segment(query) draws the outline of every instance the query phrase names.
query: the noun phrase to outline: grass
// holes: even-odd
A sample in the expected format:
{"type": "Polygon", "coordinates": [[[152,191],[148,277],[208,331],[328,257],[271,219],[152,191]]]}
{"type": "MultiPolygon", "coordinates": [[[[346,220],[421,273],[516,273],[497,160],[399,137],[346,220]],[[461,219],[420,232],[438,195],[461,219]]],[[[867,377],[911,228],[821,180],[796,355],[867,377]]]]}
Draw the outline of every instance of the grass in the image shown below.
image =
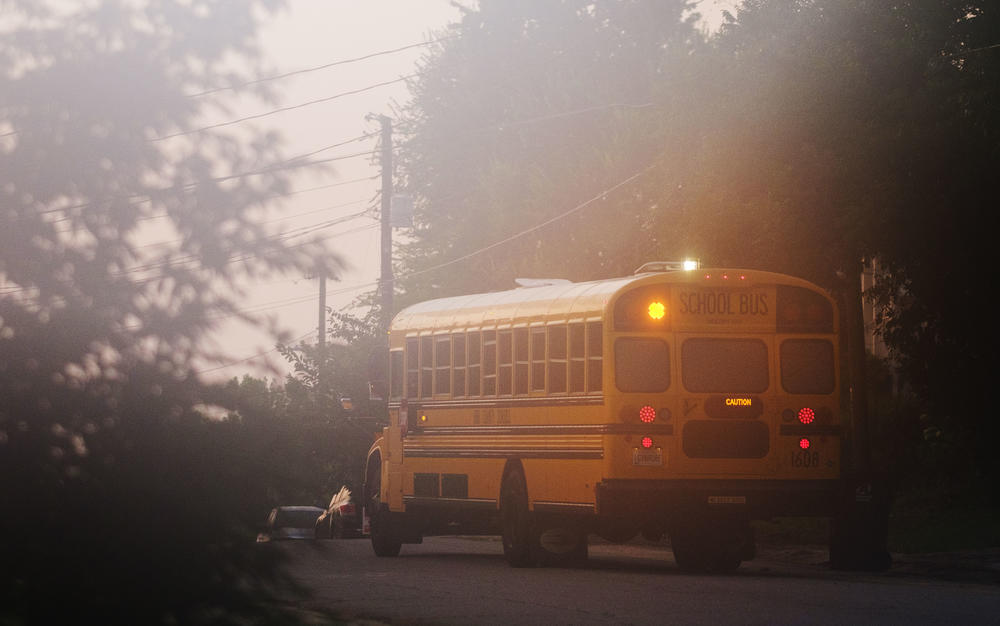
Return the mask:
{"type": "Polygon", "coordinates": [[[1000,507],[990,503],[985,495],[978,497],[974,494],[956,495],[944,492],[905,494],[896,498],[890,513],[890,551],[908,553],[980,549],[1000,546],[1000,507]]]}
{"type": "MultiPolygon", "coordinates": [[[[978,502],[974,496],[958,496],[940,493],[907,493],[894,499],[889,518],[889,551],[897,553],[927,553],[1000,547],[1000,508],[983,500],[978,502]]],[[[794,518],[779,518],[764,522],[754,522],[756,538],[761,545],[826,545],[829,539],[830,523],[828,518],[798,517],[794,518]]]]}

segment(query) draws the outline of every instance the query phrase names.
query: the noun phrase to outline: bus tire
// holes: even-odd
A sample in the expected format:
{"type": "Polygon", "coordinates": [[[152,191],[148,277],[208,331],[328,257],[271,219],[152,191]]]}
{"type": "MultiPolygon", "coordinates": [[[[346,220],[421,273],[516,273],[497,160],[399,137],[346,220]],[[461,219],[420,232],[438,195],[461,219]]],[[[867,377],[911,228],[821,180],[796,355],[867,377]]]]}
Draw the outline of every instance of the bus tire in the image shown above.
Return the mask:
{"type": "Polygon", "coordinates": [[[372,516],[370,536],[372,547],[377,557],[396,557],[400,552],[402,543],[398,531],[393,523],[393,517],[387,506],[382,503],[372,516]]]}
{"type": "Polygon", "coordinates": [[[536,550],[533,545],[534,533],[532,518],[529,509],[526,483],[522,469],[518,466],[513,466],[505,473],[501,486],[500,512],[503,550],[507,562],[514,567],[529,567],[535,565],[536,550]]]}
{"type": "Polygon", "coordinates": [[[749,523],[741,520],[719,520],[703,519],[695,523],[690,522],[674,526],[669,533],[675,560],[679,568],[687,572],[700,573],[725,573],[737,570],[744,558],[753,558],[753,538],[749,523]]]}
{"type": "Polygon", "coordinates": [[[378,557],[394,557],[399,555],[402,542],[392,514],[386,504],[382,503],[380,498],[381,488],[381,463],[378,455],[373,454],[369,460],[366,473],[365,498],[365,506],[370,512],[370,539],[373,550],[378,557]]]}

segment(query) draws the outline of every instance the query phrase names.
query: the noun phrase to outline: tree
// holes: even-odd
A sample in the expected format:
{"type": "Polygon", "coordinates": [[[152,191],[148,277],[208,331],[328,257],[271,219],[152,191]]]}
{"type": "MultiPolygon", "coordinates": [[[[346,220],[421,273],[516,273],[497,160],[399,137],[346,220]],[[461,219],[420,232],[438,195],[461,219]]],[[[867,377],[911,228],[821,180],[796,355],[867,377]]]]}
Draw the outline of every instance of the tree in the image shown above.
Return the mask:
{"type": "Polygon", "coordinates": [[[883,313],[883,330],[913,389],[969,464],[964,472],[988,479],[1000,473],[992,448],[997,425],[979,418],[995,370],[997,334],[990,307],[976,305],[989,283],[992,232],[986,227],[994,199],[988,182],[998,163],[999,17],[991,3],[958,1],[885,3],[874,0],[745,0],[718,33],[704,42],[692,25],[692,4],[676,3],[553,0],[549,2],[481,2],[449,30],[452,35],[427,57],[399,127],[406,136],[400,155],[403,185],[416,199],[416,227],[402,254],[404,300],[508,287],[515,276],[544,275],[580,279],[626,274],[645,260],[696,255],[706,264],[780,271],[810,279],[842,296],[852,290],[861,258],[877,256],[888,270],[875,297],[883,313]]]}
{"type": "Polygon", "coordinates": [[[258,459],[261,466],[268,469],[249,488],[256,492],[256,499],[266,499],[267,508],[287,503],[326,505],[330,496],[346,484],[356,488],[360,485],[365,453],[373,438],[374,430],[352,422],[344,413],[318,415],[314,391],[291,376],[283,385],[245,375],[242,379],[231,379],[219,392],[216,402],[234,408],[226,417],[241,441],[245,442],[248,457],[258,459]]]}
{"type": "Polygon", "coordinates": [[[294,369],[286,384],[299,388],[308,393],[314,403],[317,419],[331,422],[341,420],[348,415],[373,415],[385,409],[384,405],[376,406],[369,401],[369,379],[370,369],[384,353],[384,345],[379,350],[381,336],[377,309],[372,307],[364,317],[358,317],[347,313],[330,311],[326,339],[322,347],[301,342],[296,346],[278,345],[279,351],[294,369]],[[341,398],[351,398],[353,407],[347,411],[340,403],[341,398]]]}
{"type": "MultiPolygon", "coordinates": [[[[704,109],[716,124],[702,123],[701,149],[692,158],[698,167],[680,201],[696,208],[687,224],[702,251],[722,264],[760,266],[804,276],[843,294],[847,281],[856,281],[859,258],[877,256],[886,270],[876,297],[884,315],[883,331],[911,386],[937,421],[949,424],[948,434],[967,463],[962,475],[997,476],[999,468],[988,443],[997,435],[996,426],[974,417],[987,400],[988,378],[997,365],[993,349],[997,333],[984,308],[965,304],[988,283],[990,233],[980,227],[990,212],[993,193],[985,182],[998,162],[996,99],[1000,58],[993,46],[1000,36],[997,13],[982,2],[903,3],[806,1],[791,3],[759,0],[745,3],[716,38],[711,67],[729,96],[704,109]]],[[[665,231],[675,227],[669,218],[658,227],[665,231]]]]}
{"type": "Polygon", "coordinates": [[[355,490],[361,485],[365,454],[384,421],[387,407],[384,400],[373,400],[369,392],[369,383],[373,367],[387,356],[380,331],[378,309],[372,306],[364,317],[336,311],[329,312],[328,337],[323,346],[301,343],[297,346],[279,345],[279,350],[296,372],[286,378],[284,389],[288,404],[283,419],[307,424],[311,430],[302,444],[310,448],[313,493],[333,494],[345,483],[355,490]]]}
{"type": "Polygon", "coordinates": [[[402,245],[404,299],[510,287],[516,276],[557,276],[580,279],[619,274],[634,269],[653,243],[645,229],[652,216],[652,203],[630,184],[600,198],[600,194],[648,167],[663,149],[665,136],[656,121],[664,105],[683,94],[677,87],[686,65],[683,61],[700,43],[688,2],[594,2],[583,0],[551,0],[544,2],[481,1],[476,9],[465,9],[461,22],[451,27],[450,37],[425,59],[418,79],[411,83],[412,103],[400,111],[402,119],[395,127],[404,135],[400,156],[402,185],[415,199],[415,226],[410,243],[402,245]],[[569,211],[569,215],[537,230],[533,227],[569,211]],[[594,197],[596,201],[572,211],[594,197]]]}
{"type": "Polygon", "coordinates": [[[197,622],[268,618],[266,583],[282,580],[265,553],[249,551],[262,500],[248,499],[239,487],[265,469],[245,455],[232,425],[207,421],[195,407],[207,394],[195,371],[196,357],[219,358],[203,349],[203,338],[218,317],[240,315],[241,280],[322,264],[332,276],[338,265],[316,242],[290,249],[253,218],[289,186],[279,136],[196,129],[207,110],[226,111],[223,101],[191,94],[246,81],[242,69],[257,58],[254,36],[260,18],[281,5],[278,1],[176,3],[157,0],[74,4],[47,0],[7,0],[0,23],[0,189],[4,208],[0,216],[0,497],[6,512],[0,525],[4,617],[41,622],[72,621],[197,622]]]}

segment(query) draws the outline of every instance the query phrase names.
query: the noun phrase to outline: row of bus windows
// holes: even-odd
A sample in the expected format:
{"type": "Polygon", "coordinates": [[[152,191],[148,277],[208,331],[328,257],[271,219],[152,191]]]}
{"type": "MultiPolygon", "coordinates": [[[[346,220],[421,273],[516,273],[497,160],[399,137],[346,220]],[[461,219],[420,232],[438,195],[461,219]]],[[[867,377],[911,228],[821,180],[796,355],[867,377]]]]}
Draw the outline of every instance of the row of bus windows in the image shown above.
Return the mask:
{"type": "MultiPolygon", "coordinates": [[[[682,384],[687,391],[699,393],[762,393],[769,388],[768,346],[760,339],[731,339],[697,338],[684,341],[681,347],[682,384]]],[[[780,379],[783,391],[794,394],[829,394],[835,390],[835,370],[833,344],[826,340],[790,339],[782,342],[779,349],[780,379]]],[[[623,392],[662,392],[667,390],[671,383],[669,346],[665,340],[650,338],[620,338],[615,342],[614,363],[616,387],[623,392]]]]}
{"type": "MultiPolygon", "coordinates": [[[[445,395],[463,397],[600,392],[602,388],[602,325],[597,323],[468,332],[407,338],[405,350],[391,352],[391,393],[394,398],[403,397],[422,398],[445,395]]],[[[682,382],[686,391],[700,393],[763,393],[770,385],[768,348],[760,339],[728,339],[702,338],[685,340],[681,349],[682,382]]],[[[615,385],[620,392],[665,392],[671,385],[670,349],[664,339],[627,337],[616,340],[614,347],[615,385]]],[[[782,342],[779,351],[780,380],[784,392],[795,394],[829,394],[835,390],[834,346],[827,340],[791,339],[782,342]]]]}
{"type": "Polygon", "coordinates": [[[602,388],[602,324],[598,322],[474,331],[406,338],[404,351],[393,351],[390,355],[390,393],[392,397],[423,398],[446,395],[464,397],[601,392],[602,388]]]}

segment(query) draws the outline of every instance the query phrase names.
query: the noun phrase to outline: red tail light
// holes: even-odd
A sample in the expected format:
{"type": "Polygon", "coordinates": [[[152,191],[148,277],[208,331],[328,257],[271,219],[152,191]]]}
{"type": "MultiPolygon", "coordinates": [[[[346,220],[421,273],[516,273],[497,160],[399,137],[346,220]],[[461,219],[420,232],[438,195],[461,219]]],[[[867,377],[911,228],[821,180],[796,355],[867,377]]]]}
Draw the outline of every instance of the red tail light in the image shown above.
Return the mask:
{"type": "Polygon", "coordinates": [[[656,416],[656,410],[651,406],[647,405],[640,408],[639,412],[639,416],[640,420],[644,423],[651,423],[655,420],[656,416]]]}
{"type": "Polygon", "coordinates": [[[815,420],[816,416],[815,412],[810,408],[806,407],[799,410],[798,415],[799,421],[803,424],[811,424],[815,420]]]}
{"type": "Polygon", "coordinates": [[[648,449],[652,447],[653,445],[653,440],[649,437],[647,436],[642,438],[641,443],[642,447],[648,449]]]}
{"type": "Polygon", "coordinates": [[[808,449],[811,444],[808,438],[801,438],[799,444],[800,448],[804,450],[808,449]]]}

